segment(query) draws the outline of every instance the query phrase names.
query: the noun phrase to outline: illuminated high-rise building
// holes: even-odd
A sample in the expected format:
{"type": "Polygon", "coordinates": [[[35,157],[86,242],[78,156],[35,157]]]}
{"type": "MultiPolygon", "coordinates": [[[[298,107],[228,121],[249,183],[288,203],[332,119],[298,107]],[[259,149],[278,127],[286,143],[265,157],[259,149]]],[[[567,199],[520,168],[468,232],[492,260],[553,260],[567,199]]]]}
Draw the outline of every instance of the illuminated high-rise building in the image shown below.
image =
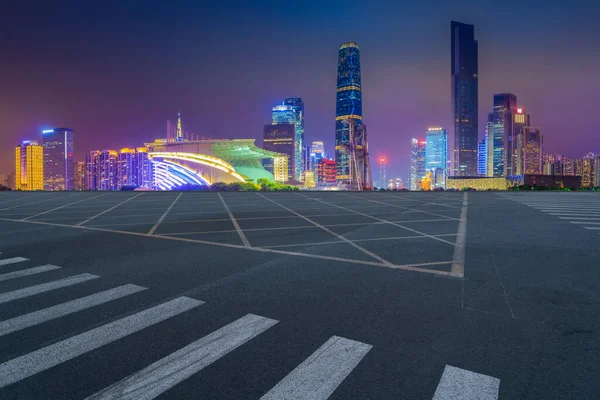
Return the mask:
{"type": "Polygon", "coordinates": [[[305,149],[304,146],[304,104],[302,98],[288,98],[283,101],[283,105],[291,106],[296,118],[294,123],[296,128],[295,131],[295,161],[294,173],[296,180],[300,180],[304,171],[306,169],[304,161],[303,153],[305,149]]]}
{"type": "Polygon", "coordinates": [[[486,132],[485,138],[479,141],[478,148],[478,176],[487,176],[487,163],[488,165],[487,154],[488,151],[487,146],[488,135],[486,132]]]}
{"type": "Polygon", "coordinates": [[[311,164],[314,170],[316,171],[318,164],[319,160],[327,157],[325,156],[324,143],[321,141],[313,141],[311,147],[311,164]]]}
{"type": "Polygon", "coordinates": [[[531,175],[543,173],[543,137],[539,128],[529,127],[527,126],[522,128],[521,134],[518,135],[517,140],[517,157],[516,174],[519,175],[527,174],[531,175]]]}
{"type": "Polygon", "coordinates": [[[178,141],[183,141],[183,133],[181,120],[181,116],[179,110],[178,113],[177,123],[176,132],[176,136],[175,140],[178,141]]]}
{"type": "Polygon", "coordinates": [[[294,147],[293,152],[290,156],[292,175],[295,180],[300,181],[302,177],[303,168],[304,124],[304,104],[301,98],[289,98],[284,100],[282,105],[275,106],[272,110],[272,125],[283,124],[293,124],[295,129],[294,136],[294,147]]]}
{"type": "Polygon", "coordinates": [[[30,191],[39,190],[44,190],[44,149],[37,141],[24,140],[22,144],[16,147],[15,159],[16,161],[16,180],[15,184],[16,190],[30,191]]]}
{"type": "Polygon", "coordinates": [[[337,174],[336,161],[324,158],[319,161],[317,169],[317,184],[319,188],[335,187],[337,183],[336,178],[337,174]]]}
{"type": "Polygon", "coordinates": [[[316,188],[315,175],[314,171],[305,171],[305,175],[304,186],[307,188],[316,188]]]}
{"type": "Polygon", "coordinates": [[[410,175],[410,190],[421,190],[421,182],[422,178],[426,176],[426,146],[427,142],[423,140],[419,140],[413,137],[411,144],[411,152],[410,175]]]}
{"type": "Polygon", "coordinates": [[[42,131],[42,144],[44,148],[44,189],[52,191],[67,190],[73,190],[74,186],[73,153],[74,148],[73,141],[73,130],[69,128],[57,128],[42,131]]]}
{"type": "Polygon", "coordinates": [[[139,188],[150,189],[153,187],[153,177],[152,173],[153,171],[152,164],[149,158],[148,149],[144,147],[139,147],[141,148],[136,148],[135,157],[135,172],[137,175],[135,180],[136,184],[139,188]]]}
{"type": "Polygon", "coordinates": [[[103,150],[96,158],[96,189],[102,191],[107,191],[118,190],[118,152],[114,150],[103,150]]]}
{"type": "Polygon", "coordinates": [[[306,144],[303,148],[303,163],[302,161],[303,169],[303,176],[306,171],[311,171],[312,169],[311,151],[311,147],[307,145],[306,144]]]}
{"type": "Polygon", "coordinates": [[[124,186],[128,187],[137,186],[137,174],[135,162],[135,149],[128,148],[124,148],[119,151],[118,158],[118,179],[117,188],[120,189],[124,186]]]}
{"type": "Polygon", "coordinates": [[[289,180],[290,173],[289,160],[289,155],[282,155],[280,156],[276,156],[269,160],[272,162],[272,172],[274,177],[274,181],[279,182],[285,182],[289,180]]]}
{"type": "Polygon", "coordinates": [[[441,128],[429,128],[426,133],[426,170],[433,171],[438,168],[445,170],[447,162],[447,133],[445,129],[441,128]]]}
{"type": "MultiPolygon", "coordinates": [[[[263,132],[263,149],[286,155],[291,162],[288,162],[288,178],[285,180],[290,180],[294,179],[295,146],[296,126],[292,123],[282,123],[284,122],[271,125],[265,125],[263,132]]],[[[263,163],[264,168],[269,172],[274,173],[274,159],[265,159],[263,163]]],[[[288,106],[277,106],[280,107],[290,107],[288,106]]]]}
{"type": "Polygon", "coordinates": [[[596,180],[596,165],[595,167],[596,155],[593,153],[587,153],[581,160],[582,170],[581,168],[582,183],[582,187],[587,188],[595,186],[596,180]]]}
{"type": "Polygon", "coordinates": [[[361,76],[360,65],[360,54],[359,47],[356,43],[348,42],[340,46],[339,51],[337,78],[336,113],[336,121],[335,154],[337,173],[336,178],[337,182],[340,187],[347,187],[351,184],[350,155],[345,150],[345,146],[350,145],[350,127],[348,122],[353,123],[357,126],[361,124],[363,119],[362,108],[361,76]]]}
{"type": "Polygon", "coordinates": [[[477,176],[478,116],[478,43],[475,39],[474,26],[452,21],[451,26],[451,65],[452,87],[452,108],[454,119],[452,149],[452,176],[477,176]]]}
{"type": "Polygon", "coordinates": [[[76,161],[74,164],[74,190],[79,191],[86,190],[85,178],[86,168],[86,161],[76,161]]]}
{"type": "Polygon", "coordinates": [[[97,169],[98,163],[98,158],[101,153],[100,151],[93,151],[85,155],[85,190],[97,190],[97,181],[98,173],[97,169]]]}

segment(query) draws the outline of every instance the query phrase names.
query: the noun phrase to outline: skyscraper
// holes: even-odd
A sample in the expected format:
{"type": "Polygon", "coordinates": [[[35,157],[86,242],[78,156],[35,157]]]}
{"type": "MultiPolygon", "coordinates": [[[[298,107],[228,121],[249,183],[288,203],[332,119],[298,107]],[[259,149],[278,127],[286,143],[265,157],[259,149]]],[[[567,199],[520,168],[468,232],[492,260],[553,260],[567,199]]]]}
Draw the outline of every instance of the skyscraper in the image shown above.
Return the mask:
{"type": "Polygon", "coordinates": [[[336,186],[336,172],[337,174],[336,162],[335,160],[331,160],[323,158],[318,162],[317,173],[317,184],[319,188],[331,187],[336,186]]]}
{"type": "Polygon", "coordinates": [[[421,180],[426,174],[426,164],[425,160],[426,154],[426,141],[420,140],[413,138],[411,148],[411,161],[410,168],[411,172],[410,177],[410,190],[421,190],[421,180]]]}
{"type": "Polygon", "coordinates": [[[486,133],[485,137],[479,142],[478,149],[478,176],[487,176],[487,148],[488,134],[486,133]]]}
{"type": "Polygon", "coordinates": [[[43,136],[44,158],[44,190],[56,191],[57,190],[73,190],[73,178],[74,174],[73,167],[73,130],[68,128],[56,128],[42,131],[43,136]]]}
{"type": "Polygon", "coordinates": [[[93,151],[87,154],[86,153],[85,164],[85,190],[97,190],[97,183],[98,173],[97,169],[98,163],[97,161],[99,156],[102,153],[99,151],[93,151]]]}
{"type": "Polygon", "coordinates": [[[311,164],[314,170],[316,171],[318,164],[319,160],[325,158],[324,143],[321,141],[313,141],[311,147],[311,164]]]}
{"type": "Polygon", "coordinates": [[[474,26],[451,21],[451,64],[452,86],[452,106],[454,118],[452,160],[452,175],[459,176],[477,176],[478,115],[478,43],[474,37],[474,26]]]}
{"type": "Polygon", "coordinates": [[[86,189],[85,181],[86,161],[76,161],[74,164],[74,190],[81,191],[86,189]]]}
{"type": "Polygon", "coordinates": [[[153,186],[153,178],[152,174],[153,170],[152,165],[148,155],[148,149],[144,147],[139,147],[141,148],[136,148],[135,159],[135,165],[137,177],[136,178],[136,183],[138,187],[146,189],[151,189],[153,186]]]}
{"type": "MultiPolygon", "coordinates": [[[[272,125],[265,125],[263,132],[263,149],[286,155],[288,158],[288,180],[294,179],[295,153],[296,144],[295,143],[296,131],[294,123],[277,123],[272,125]]],[[[266,159],[263,164],[266,170],[272,173],[274,173],[273,159],[266,159]]],[[[288,106],[276,106],[279,107],[290,107],[288,106]]]]}
{"type": "Polygon", "coordinates": [[[594,187],[596,182],[596,168],[595,163],[596,157],[594,153],[588,153],[583,157],[581,162],[582,166],[582,187],[594,187]]]}
{"type": "Polygon", "coordinates": [[[447,133],[445,129],[441,128],[429,128],[426,134],[426,170],[431,171],[435,171],[436,168],[446,169],[447,157],[447,133]]]}
{"type": "Polygon", "coordinates": [[[303,158],[302,162],[303,168],[303,176],[306,171],[311,171],[312,169],[311,154],[311,147],[307,145],[306,144],[303,148],[303,158]]]}
{"type": "Polygon", "coordinates": [[[176,141],[183,141],[183,133],[181,119],[180,112],[178,111],[177,125],[176,130],[176,141]]]}
{"type": "Polygon", "coordinates": [[[118,190],[118,153],[113,150],[103,150],[96,158],[96,168],[97,176],[96,180],[97,190],[105,191],[118,190]]]}
{"type": "Polygon", "coordinates": [[[283,101],[283,105],[292,107],[295,117],[295,121],[293,122],[295,125],[295,151],[294,160],[295,164],[294,169],[295,180],[301,180],[303,172],[306,169],[303,155],[304,149],[304,104],[302,98],[288,98],[283,101]]]}
{"type": "Polygon", "coordinates": [[[517,142],[517,158],[516,173],[517,175],[528,174],[542,174],[543,170],[543,137],[539,128],[529,127],[523,127],[522,132],[518,135],[517,142]]]}
{"type": "Polygon", "coordinates": [[[336,111],[336,148],[335,152],[337,173],[336,178],[338,185],[343,187],[349,185],[351,176],[350,169],[350,155],[343,151],[342,146],[350,144],[349,127],[345,120],[355,123],[358,127],[363,121],[362,110],[361,76],[360,67],[360,54],[359,47],[356,43],[348,42],[340,46],[339,53],[337,80],[336,111]]]}
{"type": "Polygon", "coordinates": [[[44,190],[44,161],[43,163],[44,149],[36,141],[24,140],[22,144],[16,147],[15,162],[16,160],[16,181],[15,186],[16,190],[30,191],[39,190],[44,190]]]}
{"type": "Polygon", "coordinates": [[[135,160],[135,150],[128,148],[124,148],[119,151],[118,157],[118,178],[117,189],[121,189],[123,186],[137,186],[137,174],[135,160]]]}

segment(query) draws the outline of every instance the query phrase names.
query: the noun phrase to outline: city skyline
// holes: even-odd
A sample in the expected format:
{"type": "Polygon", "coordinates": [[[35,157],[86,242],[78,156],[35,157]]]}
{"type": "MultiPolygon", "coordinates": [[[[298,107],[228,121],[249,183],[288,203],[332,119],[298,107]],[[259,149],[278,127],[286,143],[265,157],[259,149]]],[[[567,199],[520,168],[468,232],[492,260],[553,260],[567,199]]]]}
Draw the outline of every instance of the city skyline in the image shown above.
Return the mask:
{"type": "MultiPolygon", "coordinates": [[[[69,64],[67,70],[81,87],[69,86],[69,99],[57,92],[53,83],[40,84],[41,73],[50,71],[59,82],[63,72],[56,68],[73,56],[74,41],[65,40],[65,61],[50,59],[48,65],[35,63],[29,52],[17,52],[23,71],[16,71],[16,65],[8,64],[8,70],[13,78],[6,86],[15,93],[1,110],[0,131],[7,144],[0,149],[0,173],[11,173],[14,168],[12,148],[26,138],[34,139],[41,130],[57,126],[71,126],[77,133],[75,160],[82,160],[86,152],[98,148],[132,147],[152,138],[164,136],[164,118],[174,119],[174,110],[181,110],[191,131],[213,138],[245,137],[259,139],[271,106],[282,99],[292,96],[302,97],[309,116],[305,124],[306,143],[323,139],[330,154],[333,147],[334,115],[336,48],[350,39],[360,44],[362,55],[363,107],[369,121],[371,157],[385,155],[388,159],[388,176],[408,177],[407,161],[410,157],[410,138],[418,135],[430,125],[451,129],[450,85],[448,59],[450,51],[449,24],[451,19],[475,25],[479,49],[479,117],[478,138],[482,139],[493,93],[513,92],[517,94],[544,133],[546,151],[563,153],[569,157],[581,157],[588,152],[599,152],[591,125],[594,87],[599,85],[592,72],[600,62],[598,55],[583,51],[599,30],[584,14],[578,21],[580,27],[590,26],[584,35],[561,24],[543,41],[530,24],[519,32],[506,31],[479,6],[459,6],[444,16],[429,15],[419,6],[407,13],[421,18],[405,27],[390,24],[381,8],[365,7],[365,18],[382,18],[382,24],[373,32],[340,28],[325,40],[307,37],[305,41],[294,43],[302,50],[291,55],[284,68],[263,70],[259,59],[250,59],[248,68],[256,77],[242,85],[232,68],[217,69],[217,65],[231,56],[210,45],[205,55],[214,60],[208,76],[205,64],[201,66],[197,55],[191,54],[182,75],[177,76],[159,65],[146,69],[126,55],[118,52],[113,56],[123,68],[116,81],[107,86],[101,71],[88,64],[69,64]],[[547,42],[554,46],[552,53],[571,57],[568,63],[541,64],[538,47],[547,42]],[[398,42],[392,53],[386,47],[408,31],[419,37],[419,46],[398,42]],[[240,95],[232,98],[228,93],[232,83],[241,90],[240,95]],[[506,55],[523,59],[520,63],[507,62],[506,55]],[[559,95],[562,102],[549,102],[549,98],[559,95]],[[151,96],[145,91],[160,92],[160,96],[151,96]],[[558,82],[551,78],[557,75],[565,77],[558,82]],[[200,82],[198,76],[212,77],[200,82]],[[96,85],[96,81],[104,82],[103,88],[96,85]],[[436,22],[433,30],[427,22],[436,22]],[[310,60],[310,68],[303,60],[310,60]],[[205,95],[197,96],[200,89],[205,95]]],[[[562,21],[562,16],[551,9],[536,10],[537,23],[546,25],[562,21]]],[[[25,47],[32,38],[14,33],[15,26],[8,26],[13,38],[0,41],[10,49],[20,42],[25,47]]],[[[309,21],[331,17],[332,10],[327,7],[319,17],[306,15],[309,21]]],[[[535,10],[527,5],[515,19],[530,17],[535,10]]],[[[120,22],[118,9],[114,20],[107,21],[123,30],[130,29],[120,22]]],[[[260,41],[268,35],[258,28],[249,37],[260,41]]],[[[91,46],[100,57],[104,48],[91,39],[91,46]]],[[[90,17],[81,10],[72,10],[83,21],[90,17]]],[[[252,17],[248,23],[258,26],[261,17],[252,17]]],[[[258,55],[267,54],[267,50],[251,46],[258,55]]],[[[289,20],[289,10],[274,8],[289,20]]],[[[153,16],[157,6],[151,5],[147,12],[153,16]]],[[[174,39],[167,33],[164,40],[170,44],[174,39]]],[[[17,9],[16,20],[25,13],[17,9]]],[[[144,25],[135,25],[144,32],[144,25]]],[[[165,50],[163,43],[156,50],[165,50]]],[[[153,54],[148,48],[144,54],[153,54]]]]}

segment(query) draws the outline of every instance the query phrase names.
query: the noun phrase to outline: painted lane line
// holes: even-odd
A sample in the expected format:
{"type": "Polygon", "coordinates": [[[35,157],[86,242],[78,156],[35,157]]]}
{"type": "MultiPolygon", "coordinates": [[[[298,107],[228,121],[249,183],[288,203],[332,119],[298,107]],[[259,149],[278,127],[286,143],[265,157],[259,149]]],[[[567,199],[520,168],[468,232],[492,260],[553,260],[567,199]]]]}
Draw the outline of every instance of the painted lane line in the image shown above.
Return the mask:
{"type": "Polygon", "coordinates": [[[454,400],[458,399],[465,400],[497,400],[499,391],[500,379],[468,371],[448,365],[446,366],[433,398],[433,400],[454,400]]]}
{"type": "Polygon", "coordinates": [[[324,400],[328,398],[360,362],[373,346],[340,337],[334,336],[324,344],[260,399],[263,400],[277,400],[281,399],[292,400],[324,400]]]}
{"type": "Polygon", "coordinates": [[[600,221],[600,218],[581,217],[573,217],[569,216],[567,217],[563,217],[559,216],[558,218],[560,219],[569,220],[577,220],[596,221],[600,221]]]}
{"type": "Polygon", "coordinates": [[[77,312],[121,298],[141,291],[146,290],[146,288],[135,285],[129,284],[108,290],[53,306],[6,320],[0,322],[0,337],[29,327],[33,326],[77,312]]]}
{"type": "Polygon", "coordinates": [[[13,220],[0,217],[0,221],[22,222],[23,223],[73,229],[78,229],[119,234],[129,236],[143,237],[156,239],[177,241],[237,249],[243,249],[256,252],[269,253],[274,254],[340,262],[348,264],[363,265],[399,269],[416,272],[422,272],[430,274],[448,277],[453,277],[450,272],[415,268],[413,264],[385,264],[377,262],[347,258],[306,253],[257,247],[253,247],[247,248],[241,245],[219,242],[215,242],[204,240],[162,235],[149,235],[142,233],[103,228],[99,228],[91,226],[79,226],[30,220],[26,221],[13,220]]]}
{"type": "Polygon", "coordinates": [[[239,225],[230,209],[220,193],[218,193],[218,196],[222,203],[229,216],[231,221],[239,235],[244,247],[250,248],[251,246],[248,240],[243,231],[239,225]]]}
{"type": "Polygon", "coordinates": [[[199,306],[204,302],[186,297],[180,297],[173,300],[104,325],[8,361],[0,365],[0,388],[2,388],[55,366],[153,325],[199,306]]]}
{"type": "Polygon", "coordinates": [[[595,225],[599,225],[600,223],[600,222],[596,222],[580,221],[570,221],[571,223],[576,224],[595,225]]]}
{"type": "Polygon", "coordinates": [[[455,245],[451,272],[457,276],[464,277],[465,257],[467,225],[468,207],[468,193],[464,192],[463,201],[458,230],[455,245]]]}
{"type": "MultiPolygon", "coordinates": [[[[49,201],[57,200],[57,198],[45,198],[45,199],[33,202],[22,204],[17,205],[10,207],[0,209],[0,211],[3,211],[16,208],[23,207],[31,205],[49,201]]],[[[76,195],[79,193],[74,193],[67,195],[63,196],[63,199],[69,197],[73,197],[71,196],[76,195]]]]}
{"type": "Polygon", "coordinates": [[[166,217],[171,210],[179,200],[183,193],[180,193],[170,205],[162,215],[159,219],[149,231],[148,234],[150,235],[154,234],[154,233],[166,217]]]}
{"type": "Polygon", "coordinates": [[[0,294],[0,304],[36,295],[42,293],[77,284],[94,279],[100,278],[98,276],[86,273],[77,275],[58,280],[45,283],[24,288],[13,291],[0,294]]]}
{"type": "MultiPolygon", "coordinates": [[[[413,208],[401,206],[370,199],[366,199],[352,195],[342,194],[344,196],[350,197],[352,198],[384,205],[398,208],[415,212],[427,214],[436,216],[449,219],[457,220],[457,218],[453,218],[440,214],[430,212],[413,208]]],[[[455,213],[455,210],[451,210],[454,211],[455,213]]]]}
{"type": "Polygon", "coordinates": [[[600,230],[600,227],[584,227],[585,229],[592,230],[600,230]]]}
{"type": "Polygon", "coordinates": [[[0,276],[0,282],[22,277],[28,276],[49,271],[53,270],[60,269],[60,267],[53,265],[45,265],[23,270],[16,271],[8,273],[2,274],[0,276]]]}
{"type": "MultiPolygon", "coordinates": [[[[378,238],[356,239],[351,239],[351,241],[356,242],[384,241],[389,240],[396,240],[419,239],[426,239],[429,237],[420,235],[416,235],[414,236],[402,236],[388,237],[378,238]]],[[[273,248],[296,247],[302,247],[318,245],[325,245],[346,243],[343,241],[329,241],[327,242],[315,242],[296,244],[285,245],[281,245],[263,246],[263,248],[273,248]]],[[[440,237],[444,237],[457,236],[457,234],[442,234],[433,236],[440,237]]]]}
{"type": "MultiPolygon", "coordinates": [[[[427,234],[422,232],[391,221],[368,215],[361,212],[351,210],[340,206],[336,206],[337,208],[344,209],[349,211],[353,211],[355,214],[364,216],[381,222],[385,224],[390,224],[420,235],[451,245],[455,247],[455,243],[427,234]]],[[[325,204],[333,204],[321,200],[317,200],[325,204]]],[[[357,197],[347,195],[346,196],[355,198],[357,197]]],[[[447,219],[456,221],[459,219],[451,219],[447,219]]]]}
{"type": "Polygon", "coordinates": [[[307,217],[302,215],[263,195],[259,193],[256,193],[261,197],[296,215],[308,222],[316,226],[330,234],[347,243],[354,247],[360,251],[379,261],[383,264],[388,266],[393,264],[374,253],[351,241],[343,236],[338,234],[324,226],[314,221],[307,217]]]}
{"type": "Polygon", "coordinates": [[[110,208],[91,217],[83,221],[76,225],[76,226],[80,226],[85,224],[90,221],[94,220],[94,219],[111,211],[115,209],[121,205],[126,203],[138,197],[143,195],[145,193],[141,193],[137,195],[129,198],[122,202],[110,208]]]}
{"type": "Polygon", "coordinates": [[[103,194],[88,198],[71,203],[42,212],[32,215],[22,219],[22,220],[26,220],[34,218],[38,216],[44,215],[63,208],[79,203],[91,200],[100,197],[105,196],[109,193],[104,193],[106,194],[103,194]]]}
{"type": "Polygon", "coordinates": [[[2,259],[0,261],[0,266],[2,266],[17,263],[25,261],[29,261],[28,260],[27,258],[19,257],[12,257],[14,258],[2,259]]]}
{"type": "Polygon", "coordinates": [[[89,400],[110,399],[129,400],[146,400],[153,399],[193,375],[260,334],[275,325],[278,321],[259,316],[249,314],[194,342],[122,380],[87,398],[89,400]]]}

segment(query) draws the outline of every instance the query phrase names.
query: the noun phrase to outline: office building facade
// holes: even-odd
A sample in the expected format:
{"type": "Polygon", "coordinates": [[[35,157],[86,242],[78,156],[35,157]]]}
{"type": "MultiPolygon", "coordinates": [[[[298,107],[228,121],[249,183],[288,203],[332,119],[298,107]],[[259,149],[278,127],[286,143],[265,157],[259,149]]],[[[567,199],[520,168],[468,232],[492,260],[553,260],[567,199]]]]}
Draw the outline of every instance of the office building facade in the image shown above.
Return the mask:
{"type": "Polygon", "coordinates": [[[438,168],[445,170],[447,162],[447,133],[445,129],[439,128],[429,128],[426,134],[426,170],[433,171],[438,168]]]}
{"type": "Polygon", "coordinates": [[[427,171],[426,168],[426,141],[413,138],[411,144],[411,152],[410,175],[410,190],[421,190],[421,181],[425,176],[427,171]]]}
{"type": "Polygon", "coordinates": [[[477,176],[478,114],[478,44],[474,36],[474,26],[451,21],[451,66],[452,88],[452,108],[454,120],[452,147],[452,176],[477,176]]]}
{"type": "Polygon", "coordinates": [[[487,154],[488,153],[487,146],[488,135],[486,132],[485,138],[479,141],[478,148],[478,176],[484,177],[487,176],[487,163],[488,165],[487,154]]]}
{"type": "Polygon", "coordinates": [[[284,100],[282,105],[275,106],[272,110],[272,125],[285,124],[294,124],[294,147],[293,152],[290,156],[292,175],[295,180],[300,181],[302,177],[303,167],[304,125],[304,104],[301,98],[289,98],[284,100]]]}
{"type": "MultiPolygon", "coordinates": [[[[295,142],[296,132],[296,126],[292,123],[282,123],[284,122],[270,125],[265,125],[263,132],[263,149],[279,153],[288,156],[288,176],[286,182],[295,178],[294,171],[296,171],[295,166],[296,154],[295,150],[296,146],[295,142]]],[[[263,165],[268,172],[274,173],[274,159],[266,159],[263,164],[263,165]]],[[[281,106],[285,108],[289,106],[281,106]]]]}
{"type": "Polygon", "coordinates": [[[137,187],[137,170],[135,162],[136,158],[136,154],[135,149],[128,148],[124,148],[119,151],[118,158],[118,178],[117,189],[121,189],[123,187],[137,187]]]}
{"type": "Polygon", "coordinates": [[[15,175],[15,189],[25,191],[44,190],[44,148],[35,141],[26,140],[16,147],[15,160],[15,166],[16,170],[15,175]]]}
{"type": "Polygon", "coordinates": [[[42,144],[44,148],[44,189],[51,191],[74,190],[74,176],[73,153],[74,149],[73,138],[73,130],[69,128],[56,128],[42,131],[42,144]]]}
{"type": "Polygon", "coordinates": [[[349,185],[351,180],[350,163],[350,155],[345,150],[345,146],[350,145],[350,129],[349,125],[353,122],[357,126],[361,124],[363,119],[362,110],[361,72],[360,69],[360,53],[359,46],[355,43],[349,42],[339,46],[337,79],[336,112],[335,157],[337,170],[336,175],[336,179],[339,186],[344,187],[349,185]]]}
{"type": "Polygon", "coordinates": [[[74,164],[74,190],[79,191],[86,190],[85,178],[86,168],[86,161],[76,161],[74,164]]]}
{"type": "Polygon", "coordinates": [[[581,165],[582,187],[587,188],[594,187],[596,182],[596,165],[595,167],[596,155],[593,153],[587,153],[581,160],[581,165]]]}
{"type": "Polygon", "coordinates": [[[333,187],[337,185],[337,170],[336,161],[324,158],[319,161],[317,171],[317,183],[318,187],[322,188],[333,187]]]}
{"type": "Polygon", "coordinates": [[[517,169],[516,174],[519,175],[527,174],[532,175],[543,173],[543,137],[540,129],[533,127],[523,127],[517,139],[517,169]]]}
{"type": "Polygon", "coordinates": [[[144,147],[139,147],[141,148],[136,148],[135,159],[135,163],[136,183],[137,187],[145,189],[149,189],[153,188],[153,171],[152,164],[149,158],[148,149],[144,147]]]}

